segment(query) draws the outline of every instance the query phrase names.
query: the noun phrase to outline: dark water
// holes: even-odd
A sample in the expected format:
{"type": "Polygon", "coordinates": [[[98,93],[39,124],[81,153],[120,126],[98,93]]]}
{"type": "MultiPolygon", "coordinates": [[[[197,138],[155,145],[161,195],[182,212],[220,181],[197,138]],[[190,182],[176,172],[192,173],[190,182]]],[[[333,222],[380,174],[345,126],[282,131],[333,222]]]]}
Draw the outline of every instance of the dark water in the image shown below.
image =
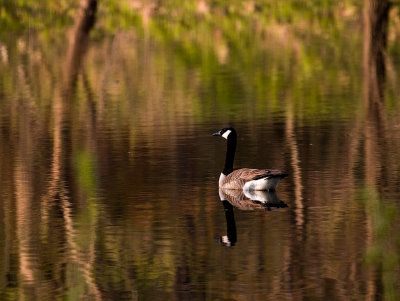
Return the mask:
{"type": "MultiPolygon", "coordinates": [[[[309,41],[321,54],[308,67],[305,58],[295,51],[282,52],[282,44],[272,43],[259,56],[251,57],[248,64],[232,51],[222,62],[213,57],[194,61],[181,56],[176,44],[141,38],[132,33],[123,33],[90,44],[77,72],[68,68],[64,41],[51,41],[39,35],[4,40],[1,45],[0,82],[0,249],[0,300],[341,300],[394,299],[399,296],[399,251],[400,110],[396,92],[400,86],[397,77],[389,78],[382,108],[369,110],[370,100],[363,89],[362,56],[342,53],[331,55],[324,43],[309,41]],[[225,196],[226,202],[221,202],[217,183],[225,155],[225,142],[210,135],[227,124],[235,126],[239,134],[235,167],[280,168],[291,175],[280,183],[277,195],[258,197],[273,200],[263,204],[238,196],[225,196]]],[[[399,70],[392,60],[392,70],[399,70]]]]}

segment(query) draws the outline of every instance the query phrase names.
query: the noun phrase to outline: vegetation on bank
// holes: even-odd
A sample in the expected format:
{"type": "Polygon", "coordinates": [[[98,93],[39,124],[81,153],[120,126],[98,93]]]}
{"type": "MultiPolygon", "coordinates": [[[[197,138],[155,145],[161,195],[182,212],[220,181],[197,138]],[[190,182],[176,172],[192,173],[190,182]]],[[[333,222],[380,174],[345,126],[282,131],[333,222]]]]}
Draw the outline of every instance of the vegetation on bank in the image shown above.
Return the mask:
{"type": "MultiPolygon", "coordinates": [[[[95,28],[92,33],[93,41],[100,41],[124,31],[134,30],[138,35],[149,37],[173,53],[185,70],[190,69],[202,80],[202,86],[193,88],[201,93],[198,97],[213,104],[218,96],[218,105],[223,106],[233,103],[237,105],[251,99],[257,99],[257,111],[282,110],[282,98],[291,99],[296,111],[310,117],[322,114],[329,118],[332,109],[343,118],[355,109],[353,105],[346,112],[341,109],[345,104],[327,110],[323,99],[325,95],[337,94],[339,104],[343,98],[336,87],[340,86],[346,93],[350,90],[357,94],[360,89],[358,82],[349,79],[361,77],[360,55],[361,35],[360,21],[362,8],[358,1],[294,1],[217,1],[138,1],[115,1],[99,2],[95,28]],[[318,78],[320,85],[314,85],[318,78]]],[[[44,36],[52,45],[63,44],[62,37],[73,24],[79,5],[79,1],[62,1],[56,4],[50,1],[40,3],[29,0],[11,1],[4,1],[1,16],[1,28],[8,30],[3,35],[13,31],[23,33],[27,31],[44,36]]],[[[199,107],[195,100],[191,106],[199,107]]]]}
{"type": "MultiPolygon", "coordinates": [[[[104,2],[99,1],[99,22],[98,27],[114,30],[122,27],[126,28],[132,26],[132,21],[139,16],[145,26],[149,21],[154,19],[165,20],[173,26],[179,24],[187,28],[192,26],[197,22],[218,23],[222,20],[228,23],[233,19],[244,21],[249,20],[259,21],[264,24],[276,21],[283,23],[294,24],[304,21],[318,23],[324,27],[330,27],[333,23],[350,17],[361,9],[361,2],[352,0],[346,1],[306,1],[292,0],[283,2],[277,1],[254,1],[250,0],[244,1],[228,1],[194,0],[183,1],[177,0],[148,1],[142,0],[112,0],[104,2]]],[[[1,7],[0,21],[3,29],[11,30],[34,29],[45,30],[51,28],[68,26],[72,24],[81,0],[63,0],[55,2],[48,0],[39,1],[27,0],[2,0],[1,7]]]]}
{"type": "MultiPolygon", "coordinates": [[[[359,1],[229,1],[164,1],[125,0],[99,2],[95,26],[91,33],[92,45],[98,47],[109,39],[115,45],[131,48],[139,44],[133,40],[119,44],[121,34],[130,33],[151,43],[151,48],[147,49],[154,57],[152,65],[145,67],[154,69],[150,76],[160,72],[171,72],[169,85],[182,90],[181,95],[190,95],[190,102],[172,95],[168,111],[182,108],[191,109],[191,115],[199,119],[207,118],[228,108],[231,118],[237,118],[238,112],[250,107],[263,118],[270,113],[283,114],[290,108],[297,118],[311,123],[317,119],[332,120],[353,118],[354,114],[362,114],[363,38],[362,18],[363,14],[363,3],[359,1]],[[348,102],[349,97],[355,101],[348,102]]],[[[3,0],[0,17],[1,29],[0,34],[3,38],[4,53],[11,53],[13,47],[14,39],[20,40],[20,45],[32,44],[35,39],[40,39],[41,48],[37,50],[53,73],[60,73],[54,61],[63,61],[57,56],[64,50],[80,4],[78,0],[60,2],[56,4],[50,1],[40,2],[25,0],[15,1],[3,0]]],[[[389,34],[387,90],[386,94],[387,112],[397,111],[396,99],[397,55],[399,49],[396,37],[398,18],[397,10],[393,10],[389,34]]],[[[107,64],[114,66],[113,60],[131,61],[139,60],[144,53],[139,49],[116,52],[113,45],[107,64]]],[[[102,73],[104,65],[99,65],[88,55],[85,60],[86,71],[89,77],[102,73]]],[[[153,90],[163,94],[170,88],[159,82],[153,90]]],[[[112,82],[105,73],[102,83],[105,89],[112,82]]],[[[144,107],[153,92],[144,92],[148,97],[136,97],[144,101],[144,107]]],[[[121,72],[115,70],[123,78],[128,79],[121,72]]],[[[125,103],[120,106],[126,108],[130,103],[125,103]]],[[[137,87],[136,91],[143,91],[143,87],[137,87]]],[[[16,68],[10,65],[10,72],[16,68]]]]}

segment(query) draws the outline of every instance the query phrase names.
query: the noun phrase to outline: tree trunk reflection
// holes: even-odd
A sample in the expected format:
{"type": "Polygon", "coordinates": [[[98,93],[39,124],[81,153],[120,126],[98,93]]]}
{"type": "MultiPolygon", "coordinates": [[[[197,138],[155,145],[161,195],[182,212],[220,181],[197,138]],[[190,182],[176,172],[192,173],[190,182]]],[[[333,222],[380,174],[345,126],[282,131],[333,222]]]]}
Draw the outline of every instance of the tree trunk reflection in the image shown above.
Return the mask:
{"type": "MultiPolygon", "coordinates": [[[[70,176],[73,156],[71,155],[73,151],[71,142],[72,114],[72,97],[75,93],[78,76],[81,72],[83,60],[88,46],[89,36],[89,32],[94,25],[97,5],[97,1],[89,0],[82,0],[79,12],[75,21],[75,25],[71,35],[66,57],[65,65],[64,82],[59,94],[55,96],[53,107],[53,148],[51,173],[48,190],[46,194],[43,198],[44,209],[42,211],[46,214],[50,208],[58,198],[60,203],[64,223],[66,243],[67,243],[69,252],[67,255],[73,262],[77,263],[88,288],[88,294],[95,300],[101,300],[101,294],[93,278],[94,270],[94,250],[95,238],[91,237],[89,245],[83,251],[77,243],[78,238],[74,226],[74,217],[72,210],[71,196],[72,196],[70,176]]],[[[93,139],[93,124],[95,119],[93,110],[90,109],[92,118],[88,118],[90,135],[93,139]]],[[[84,86],[88,87],[84,77],[84,86]]],[[[94,233],[93,229],[88,230],[94,233]]]]}
{"type": "Polygon", "coordinates": [[[385,66],[385,52],[387,41],[387,34],[389,11],[390,6],[388,1],[374,0],[366,0],[364,14],[364,91],[366,114],[365,139],[365,171],[367,183],[374,186],[378,185],[377,180],[383,177],[382,171],[384,158],[382,155],[382,148],[385,140],[386,132],[386,119],[384,109],[385,66]]]}
{"type": "MultiPolygon", "coordinates": [[[[382,181],[384,177],[385,155],[386,131],[386,120],[384,103],[385,79],[386,75],[385,66],[385,55],[387,40],[387,35],[389,12],[390,5],[388,1],[376,0],[365,0],[364,15],[363,75],[364,101],[366,116],[364,131],[365,143],[364,147],[365,169],[365,179],[369,189],[373,191],[382,191],[382,181]]],[[[382,294],[382,267],[381,263],[376,263],[375,271],[376,275],[370,274],[367,286],[368,294],[370,297],[382,294]]],[[[375,213],[367,210],[366,237],[367,246],[371,246],[374,244],[376,235],[372,218],[375,213]]],[[[373,203],[379,201],[372,198],[366,202],[373,203]]],[[[372,208],[371,204],[367,207],[372,208]]]]}

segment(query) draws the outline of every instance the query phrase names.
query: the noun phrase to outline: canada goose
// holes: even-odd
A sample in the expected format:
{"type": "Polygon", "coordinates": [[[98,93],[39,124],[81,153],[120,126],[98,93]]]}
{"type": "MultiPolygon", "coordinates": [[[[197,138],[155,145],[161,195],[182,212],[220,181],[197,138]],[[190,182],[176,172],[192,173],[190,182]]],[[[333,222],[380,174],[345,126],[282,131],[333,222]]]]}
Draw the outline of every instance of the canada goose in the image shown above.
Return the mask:
{"type": "Polygon", "coordinates": [[[213,134],[213,136],[221,136],[227,140],[227,150],[224,168],[219,178],[219,187],[225,189],[248,190],[264,190],[271,191],[275,190],[280,180],[288,175],[283,173],[279,170],[259,169],[254,169],[244,168],[233,171],[233,165],[236,148],[237,138],[237,134],[234,128],[230,127],[227,127],[213,134]]]}

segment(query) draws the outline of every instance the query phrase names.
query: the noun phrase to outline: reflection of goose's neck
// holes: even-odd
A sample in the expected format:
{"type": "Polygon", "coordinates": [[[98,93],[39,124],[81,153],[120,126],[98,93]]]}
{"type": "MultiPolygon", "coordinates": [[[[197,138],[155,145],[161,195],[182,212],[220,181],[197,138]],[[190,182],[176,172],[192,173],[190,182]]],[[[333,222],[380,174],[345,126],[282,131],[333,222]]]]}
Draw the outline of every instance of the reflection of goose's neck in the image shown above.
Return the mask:
{"type": "Polygon", "coordinates": [[[237,240],[237,236],[235,220],[234,216],[233,207],[227,200],[223,200],[222,203],[224,207],[225,214],[227,226],[227,236],[222,237],[222,241],[225,245],[229,246],[233,246],[236,242],[237,240]]]}
{"type": "Polygon", "coordinates": [[[233,131],[228,135],[227,142],[227,149],[225,163],[224,168],[222,173],[226,176],[226,175],[230,174],[233,170],[233,166],[237,140],[237,135],[235,131],[233,131]]]}

